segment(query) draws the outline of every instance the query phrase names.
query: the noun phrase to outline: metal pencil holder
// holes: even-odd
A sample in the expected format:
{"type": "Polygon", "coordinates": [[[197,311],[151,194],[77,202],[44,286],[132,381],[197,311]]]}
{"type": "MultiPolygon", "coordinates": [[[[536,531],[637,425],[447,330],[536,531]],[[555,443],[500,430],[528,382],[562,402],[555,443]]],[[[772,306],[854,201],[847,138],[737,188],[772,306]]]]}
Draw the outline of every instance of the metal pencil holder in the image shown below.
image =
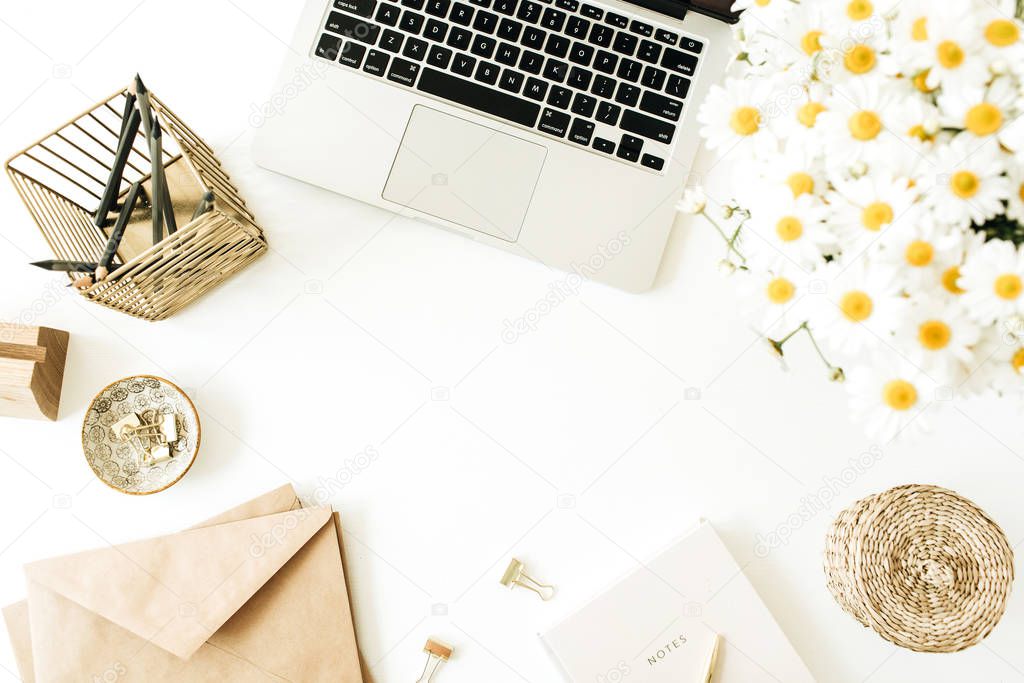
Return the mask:
{"type": "MultiPolygon", "coordinates": [[[[137,203],[117,252],[118,263],[107,276],[81,291],[83,296],[105,306],[150,321],[164,320],[263,254],[268,249],[263,233],[211,148],[154,95],[150,97],[152,112],[165,133],[161,140],[163,167],[178,229],[154,244],[150,225],[152,208],[148,200],[137,203]],[[193,211],[209,190],[216,196],[212,209],[193,219],[193,211]]],[[[128,89],[119,91],[11,158],[6,164],[7,173],[57,259],[94,262],[103,251],[110,236],[111,226],[98,227],[93,221],[114,162],[128,89]]],[[[118,191],[118,206],[122,205],[130,185],[138,181],[147,198],[152,185],[150,152],[141,130],[134,138],[118,191]]],[[[84,274],[68,273],[72,281],[84,274]]]]}

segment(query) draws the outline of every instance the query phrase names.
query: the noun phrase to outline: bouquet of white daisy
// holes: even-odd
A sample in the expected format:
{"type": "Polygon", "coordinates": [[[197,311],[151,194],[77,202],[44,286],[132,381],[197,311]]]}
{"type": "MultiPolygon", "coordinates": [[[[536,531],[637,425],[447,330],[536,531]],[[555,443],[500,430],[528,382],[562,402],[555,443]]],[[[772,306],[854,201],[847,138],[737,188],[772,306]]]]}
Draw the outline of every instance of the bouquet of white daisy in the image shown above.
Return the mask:
{"type": "Polygon", "coordinates": [[[702,137],[732,166],[742,196],[722,201],[713,213],[701,189],[688,189],[680,208],[707,217],[725,240],[723,268],[743,279],[748,301],[757,301],[763,333],[777,355],[794,335],[808,334],[834,381],[847,380],[853,412],[882,440],[924,425],[920,415],[933,401],[993,392],[1019,399],[1024,391],[1024,81],[1023,1],[975,0],[736,0],[734,8],[745,10],[735,30],[738,49],[723,87],[714,86],[698,111],[702,137]]]}

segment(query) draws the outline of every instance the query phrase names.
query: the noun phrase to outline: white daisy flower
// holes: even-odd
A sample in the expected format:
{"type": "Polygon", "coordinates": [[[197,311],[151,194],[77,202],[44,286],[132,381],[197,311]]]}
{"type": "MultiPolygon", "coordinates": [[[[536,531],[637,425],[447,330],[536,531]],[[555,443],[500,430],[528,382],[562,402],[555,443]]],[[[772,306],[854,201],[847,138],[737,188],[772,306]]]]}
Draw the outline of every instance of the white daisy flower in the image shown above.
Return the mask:
{"type": "Polygon", "coordinates": [[[867,433],[887,442],[899,436],[904,437],[927,430],[927,424],[922,414],[934,397],[935,383],[911,364],[889,350],[866,364],[857,366],[847,371],[848,379],[846,383],[851,395],[850,403],[855,419],[864,422],[867,433]]]}
{"type": "Polygon", "coordinates": [[[935,146],[933,150],[934,173],[929,180],[931,185],[925,195],[925,204],[934,210],[935,217],[953,226],[966,227],[972,222],[980,223],[1003,212],[1004,202],[1010,195],[1010,182],[1003,173],[1005,169],[1005,161],[996,142],[990,139],[982,142],[970,134],[962,133],[951,140],[948,144],[935,146]]]}
{"type": "Polygon", "coordinates": [[[815,148],[819,147],[820,130],[817,126],[818,115],[826,109],[825,102],[831,89],[819,81],[799,82],[796,90],[792,86],[785,91],[793,94],[785,99],[786,109],[771,120],[778,138],[792,144],[815,148]]]}
{"type": "Polygon", "coordinates": [[[1019,89],[1009,77],[1001,77],[993,80],[989,86],[950,91],[945,91],[936,98],[942,115],[942,123],[947,127],[961,129],[974,136],[980,138],[995,135],[1002,141],[1002,133],[1007,125],[1017,117],[1016,103],[1019,97],[1019,89]]]}
{"type": "Polygon", "coordinates": [[[823,293],[808,298],[812,305],[809,316],[810,324],[816,336],[833,350],[844,355],[851,355],[875,346],[889,338],[898,325],[907,304],[892,271],[871,262],[865,257],[848,262],[848,266],[833,262],[814,276],[816,293],[824,288],[823,293]]]}
{"type": "Polygon", "coordinates": [[[953,90],[983,85],[989,78],[988,64],[981,56],[982,40],[976,24],[973,9],[965,12],[956,11],[964,5],[958,2],[948,2],[936,7],[936,11],[929,15],[924,29],[927,35],[917,66],[920,71],[928,70],[923,82],[930,89],[941,87],[945,93],[953,90]]]}
{"type": "Polygon", "coordinates": [[[888,51],[888,37],[885,23],[876,17],[854,25],[834,25],[822,36],[823,52],[817,58],[817,75],[823,81],[841,84],[865,78],[875,78],[895,75],[900,70],[888,51]]]}
{"type": "Polygon", "coordinates": [[[941,26],[950,21],[955,23],[964,20],[973,10],[970,0],[947,0],[941,4],[931,0],[904,0],[896,8],[896,16],[891,24],[892,36],[891,46],[895,61],[899,63],[904,74],[919,77],[916,87],[923,92],[934,90],[938,85],[925,86],[924,81],[928,74],[928,67],[935,59],[935,46],[930,40],[929,27],[941,26]]]}
{"type": "Polygon", "coordinates": [[[724,86],[713,85],[699,110],[698,121],[701,125],[700,134],[707,142],[707,148],[729,150],[742,143],[751,146],[751,150],[774,149],[777,142],[762,111],[771,102],[772,81],[767,79],[758,81],[727,79],[724,86]]]}
{"type": "Polygon", "coordinates": [[[810,81],[814,71],[814,61],[820,54],[823,48],[822,39],[826,31],[826,23],[821,4],[817,4],[801,6],[800,11],[788,13],[778,28],[779,45],[777,47],[778,54],[769,58],[785,62],[787,67],[796,71],[805,82],[810,81]]]}
{"type": "MultiPolygon", "coordinates": [[[[1021,111],[1021,103],[1018,101],[1018,107],[1010,119],[1004,126],[999,136],[1000,142],[1008,149],[1019,154],[1024,153],[1024,112],[1021,111]]],[[[1024,59],[1021,64],[1024,65],[1024,59]]]]}
{"type": "Polygon", "coordinates": [[[931,102],[929,98],[922,97],[915,91],[908,87],[903,89],[903,95],[897,103],[890,119],[893,130],[896,134],[902,137],[913,147],[919,146],[923,143],[929,144],[935,141],[937,135],[940,131],[941,124],[939,110],[931,102]]]}
{"type": "Polygon", "coordinates": [[[851,255],[858,253],[876,241],[884,230],[897,221],[914,221],[917,212],[912,210],[919,193],[906,179],[894,177],[885,169],[854,179],[833,179],[835,190],[827,198],[833,212],[829,222],[837,231],[844,254],[851,255]]]}
{"type": "Polygon", "coordinates": [[[922,289],[934,297],[938,297],[948,302],[959,304],[960,299],[965,290],[960,286],[961,268],[965,260],[978,249],[982,247],[985,241],[985,235],[969,230],[962,234],[960,241],[960,248],[948,254],[949,262],[944,264],[937,270],[938,282],[924,282],[922,289]]]}
{"type": "Polygon", "coordinates": [[[941,280],[943,273],[950,267],[958,263],[962,248],[962,233],[937,224],[929,216],[922,216],[919,220],[902,221],[884,233],[877,242],[874,258],[880,264],[886,264],[897,272],[906,291],[932,290],[941,280]]]}
{"type": "Polygon", "coordinates": [[[966,368],[970,366],[973,356],[973,348],[980,340],[981,328],[968,317],[962,306],[945,302],[939,299],[925,297],[913,301],[900,328],[896,331],[896,344],[912,362],[937,382],[948,386],[960,383],[966,376],[966,368]]]}
{"type": "Polygon", "coordinates": [[[856,80],[844,85],[841,94],[835,94],[826,101],[826,110],[818,114],[818,124],[821,128],[826,161],[832,168],[840,168],[861,160],[869,164],[883,160],[895,144],[900,144],[892,132],[891,126],[898,96],[896,88],[880,79],[871,78],[856,80]]]}
{"type": "Polygon", "coordinates": [[[806,318],[805,312],[807,307],[805,297],[807,293],[809,274],[782,258],[778,258],[772,266],[745,272],[739,282],[739,290],[742,300],[752,314],[759,318],[759,331],[763,334],[769,336],[787,333],[803,322],[806,318]]]}
{"type": "Polygon", "coordinates": [[[772,263],[781,255],[798,267],[809,268],[822,261],[823,255],[834,242],[834,238],[823,222],[827,214],[827,210],[818,197],[807,194],[794,197],[789,187],[775,187],[767,190],[750,205],[751,216],[746,225],[749,229],[750,238],[746,242],[751,252],[750,256],[761,263],[772,263]]]}
{"type": "Polygon", "coordinates": [[[1018,64],[1024,59],[1024,40],[1022,40],[1022,30],[1024,26],[1020,19],[1014,17],[1015,8],[1007,8],[1003,10],[992,6],[987,3],[980,3],[977,11],[977,21],[983,37],[983,53],[990,64],[998,59],[1009,65],[1018,64]]]}
{"type": "Polygon", "coordinates": [[[966,291],[962,296],[963,304],[973,318],[984,324],[990,324],[998,319],[1024,313],[1024,251],[1013,244],[1002,240],[990,240],[968,257],[960,269],[961,275],[957,284],[966,291]]]}
{"type": "Polygon", "coordinates": [[[782,152],[758,163],[756,168],[759,182],[786,186],[795,197],[805,194],[823,195],[828,185],[823,162],[816,149],[790,140],[786,142],[782,152]]]}
{"type": "Polygon", "coordinates": [[[796,5],[790,0],[734,0],[731,8],[731,12],[742,12],[740,20],[748,30],[756,30],[765,24],[776,27],[782,20],[796,5]]]}
{"type": "Polygon", "coordinates": [[[1004,332],[998,326],[986,330],[975,350],[974,358],[968,368],[968,374],[959,387],[964,394],[971,396],[985,396],[994,392],[1000,395],[1021,398],[1024,393],[1024,340],[1004,332]]]}

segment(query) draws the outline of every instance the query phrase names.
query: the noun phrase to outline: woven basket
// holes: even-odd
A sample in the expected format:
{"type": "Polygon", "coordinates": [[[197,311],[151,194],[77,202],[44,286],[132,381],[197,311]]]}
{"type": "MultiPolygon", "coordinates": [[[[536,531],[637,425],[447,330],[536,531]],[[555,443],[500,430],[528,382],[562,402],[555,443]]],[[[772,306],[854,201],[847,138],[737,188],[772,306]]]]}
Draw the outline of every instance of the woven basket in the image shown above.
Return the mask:
{"type": "Polygon", "coordinates": [[[824,562],[828,588],[844,610],[894,644],[919,652],[956,652],[980,642],[992,631],[1004,612],[1013,579],[1013,552],[1002,530],[977,506],[952,491],[928,485],[905,485],[862,499],[839,514],[827,535],[824,562]]]}

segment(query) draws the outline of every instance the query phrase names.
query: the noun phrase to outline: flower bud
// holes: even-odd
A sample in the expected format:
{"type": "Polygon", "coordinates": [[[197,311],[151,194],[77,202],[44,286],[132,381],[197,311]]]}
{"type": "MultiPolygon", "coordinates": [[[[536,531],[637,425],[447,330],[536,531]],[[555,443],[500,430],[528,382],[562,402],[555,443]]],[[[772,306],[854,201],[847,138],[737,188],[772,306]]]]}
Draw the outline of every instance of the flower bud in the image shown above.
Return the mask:
{"type": "Polygon", "coordinates": [[[922,123],[922,130],[926,135],[930,137],[936,135],[939,130],[939,125],[937,121],[932,118],[927,118],[922,123]]]}
{"type": "Polygon", "coordinates": [[[736,265],[731,261],[727,259],[723,259],[718,263],[718,267],[719,273],[723,276],[729,276],[733,274],[736,270],[736,265]]]}

